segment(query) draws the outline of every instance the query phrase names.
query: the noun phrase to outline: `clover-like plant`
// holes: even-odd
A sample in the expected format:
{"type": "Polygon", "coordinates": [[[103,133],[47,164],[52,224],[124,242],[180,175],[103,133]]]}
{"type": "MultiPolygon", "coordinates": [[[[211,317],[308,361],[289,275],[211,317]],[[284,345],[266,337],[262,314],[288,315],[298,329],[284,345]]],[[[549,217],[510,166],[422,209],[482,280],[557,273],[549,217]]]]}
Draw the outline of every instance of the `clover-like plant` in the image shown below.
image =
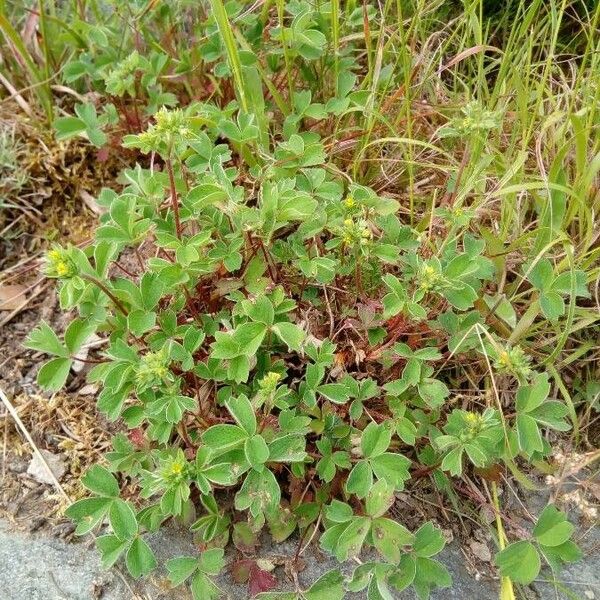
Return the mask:
{"type": "MultiPolygon", "coordinates": [[[[322,549],[344,562],[370,547],[374,553],[346,583],[336,572],[306,590],[267,597],[321,598],[329,581],[333,597],[368,588],[369,598],[387,598],[411,585],[425,599],[433,587],[451,585],[448,571],[433,558],[444,546],[443,534],[429,521],[413,532],[389,515],[399,492],[425,473],[446,484],[466,471],[547,456],[550,449],[543,432],[568,428],[565,405],[549,398],[550,382],[519,346],[508,346],[498,331],[486,325],[487,288],[494,277],[495,265],[486,254],[486,243],[454,221],[455,235],[451,241],[426,239],[397,217],[398,203],[358,183],[346,181],[330,169],[319,133],[300,130],[304,118],[318,119],[335,110],[300,92],[293,97],[295,116],[285,119],[286,137],[265,148],[256,119],[235,103],[222,108],[198,103],[177,111],[161,108],[145,131],[125,137],[125,144],[152,158],[124,173],[125,189],[103,191],[98,202],[106,208],[92,243],[84,249],[55,247],[47,253],[46,276],[57,279],[61,308],[78,313],[60,339],[44,322],[30,335],[27,346],[54,356],[40,369],[39,384],[53,391],[65,384],[72,364],[93,333],[105,340],[88,373],[88,381],[99,384],[98,410],[131,433],[116,435],[104,466],[92,466],[81,482],[93,496],[76,501],[67,511],[81,534],[109,526],[97,542],[106,567],[123,557],[132,576],[149,574],[157,562],[143,535],[173,518],[188,524],[202,550],[197,556],[175,557],[166,564],[172,585],[189,584],[195,599],[219,597],[214,577],[224,568],[223,549],[230,540],[244,553],[251,554],[264,527],[280,542],[298,531],[301,540],[317,538],[322,549]],[[489,376],[516,378],[520,386],[506,415],[504,405],[459,408],[445,364],[457,351],[495,369],[489,376]]],[[[291,55],[321,56],[325,45],[314,17],[300,10],[291,25],[278,31],[291,55]]],[[[546,560],[575,558],[561,514],[544,511],[533,533],[546,560]]],[[[501,572],[525,583],[535,574],[518,563],[538,555],[535,546],[528,541],[509,546],[497,556],[501,572]]],[[[538,272],[534,284],[555,299],[566,288],[561,276],[546,284],[538,272]]],[[[132,73],[145,61],[117,66],[132,73]]],[[[131,93],[134,80],[127,78],[122,91],[131,93]]],[[[262,574],[265,592],[274,579],[262,574]]]]}

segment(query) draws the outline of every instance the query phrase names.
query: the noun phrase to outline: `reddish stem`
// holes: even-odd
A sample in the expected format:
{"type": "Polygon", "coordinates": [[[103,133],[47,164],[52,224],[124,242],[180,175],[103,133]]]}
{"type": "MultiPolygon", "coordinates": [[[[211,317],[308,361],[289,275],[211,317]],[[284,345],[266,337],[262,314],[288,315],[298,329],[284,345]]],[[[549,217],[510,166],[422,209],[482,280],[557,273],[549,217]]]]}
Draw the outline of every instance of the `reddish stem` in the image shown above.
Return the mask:
{"type": "Polygon", "coordinates": [[[117,261],[116,260],[112,262],[119,268],[119,269],[132,278],[135,278],[136,276],[124,267],[117,261]]]}
{"type": "Polygon", "coordinates": [[[179,209],[178,202],[177,193],[175,185],[174,174],[172,164],[170,159],[166,159],[166,166],[169,178],[170,189],[171,203],[173,209],[175,221],[176,229],[176,234],[179,239],[181,239],[181,224],[179,214],[179,209]]]}

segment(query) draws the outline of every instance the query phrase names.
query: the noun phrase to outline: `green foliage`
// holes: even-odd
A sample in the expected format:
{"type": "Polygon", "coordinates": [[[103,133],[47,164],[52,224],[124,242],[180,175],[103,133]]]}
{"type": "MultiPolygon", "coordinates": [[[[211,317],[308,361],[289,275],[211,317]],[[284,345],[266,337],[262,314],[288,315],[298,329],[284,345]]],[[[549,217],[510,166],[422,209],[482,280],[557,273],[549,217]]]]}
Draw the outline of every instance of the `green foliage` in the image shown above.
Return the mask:
{"type": "MultiPolygon", "coordinates": [[[[375,598],[412,585],[422,598],[435,586],[450,585],[449,574],[432,557],[444,547],[443,538],[430,522],[413,534],[386,514],[411,477],[410,465],[425,457],[412,451],[417,442],[433,454],[435,470],[459,477],[471,465],[482,469],[520,456],[531,458],[549,454],[541,432],[549,428],[566,430],[566,406],[549,398],[548,375],[535,372],[518,347],[498,352],[493,331],[485,332],[493,342],[471,346],[474,356],[490,355],[499,372],[514,373],[522,383],[515,395],[515,416],[505,417],[491,407],[480,412],[450,409],[451,392],[434,367],[443,360],[444,341],[435,346],[399,341],[393,325],[395,318],[411,327],[427,327],[443,340],[458,335],[451,319],[472,310],[495,274],[483,242],[469,233],[440,247],[437,256],[422,260],[416,235],[392,217],[398,206],[363,186],[351,185],[344,196],[342,182],[325,174],[323,146],[315,134],[294,134],[276,146],[263,171],[247,170],[257,192],[252,200],[238,180],[240,173],[225,165],[229,152],[207,150],[207,139],[225,133],[234,147],[247,142],[251,121],[238,112],[238,129],[220,124],[217,130],[206,129],[194,116],[207,109],[194,105],[184,111],[161,109],[149,130],[126,138],[127,145],[162,156],[168,176],[137,167],[122,193],[106,192],[109,211],[103,216],[96,242],[85,250],[56,247],[48,253],[46,274],[59,280],[62,307],[80,311],[61,339],[44,323],[30,334],[27,346],[56,356],[40,370],[39,383],[53,390],[63,385],[78,350],[95,330],[109,334],[109,343],[88,377],[103,386],[97,405],[111,420],[121,418],[128,427],[142,430],[145,442],[139,450],[117,438],[109,460],[113,472],[140,479],[141,499],[151,503],[136,514],[131,503],[120,499],[117,478],[103,467],[93,467],[82,482],[96,496],[79,501],[68,510],[82,534],[107,521],[112,533],[98,539],[105,565],[112,564],[122,556],[134,577],[150,572],[156,562],[140,534],[171,516],[186,521],[195,511],[192,490],[199,492],[204,512],[191,527],[209,548],[198,558],[175,558],[167,564],[173,584],[188,582],[195,597],[217,597],[219,592],[210,577],[220,571],[222,548],[230,536],[243,547],[251,547],[265,523],[277,540],[315,524],[322,513],[321,547],[343,561],[359,555],[364,546],[373,546],[383,561],[361,566],[348,584],[350,590],[368,588],[375,598]],[[379,317],[368,317],[383,333],[364,339],[363,354],[371,354],[375,370],[366,362],[356,374],[335,373],[337,345],[322,335],[323,304],[329,302],[325,262],[308,269],[311,260],[329,259],[333,277],[349,289],[335,294],[338,312],[364,318],[354,307],[357,295],[378,298],[379,317]],[[134,279],[111,273],[110,264],[131,247],[137,248],[151,235],[158,252],[140,261],[144,268],[134,279]],[[219,508],[213,493],[222,487],[234,492],[234,510],[246,514],[247,522],[236,523],[219,508]],[[310,477],[319,495],[312,504],[281,506],[293,499],[289,491],[310,477]],[[447,315],[437,325],[427,317],[441,299],[449,304],[447,315]],[[184,167],[199,149],[208,159],[200,170],[184,167]],[[315,199],[315,187],[329,181],[336,193],[315,199]],[[342,483],[343,499],[331,498],[335,481],[342,483]],[[303,312],[317,309],[322,318],[302,319],[303,312]],[[398,238],[404,242],[392,252],[382,249],[398,238]],[[279,169],[279,151],[286,151],[286,169],[279,169]],[[351,498],[363,508],[357,511],[344,501],[351,498]]],[[[519,571],[523,556],[537,557],[537,550],[523,540],[499,553],[498,565],[517,582],[530,576],[519,571]]],[[[565,528],[543,516],[536,530],[544,555],[563,556],[566,552],[554,550],[552,532],[565,528]]]]}
{"type": "Polygon", "coordinates": [[[63,117],[59,118],[54,121],[54,127],[56,131],[56,138],[59,140],[66,139],[78,135],[85,137],[95,146],[101,147],[107,143],[107,137],[103,130],[103,128],[110,124],[114,125],[118,119],[113,105],[106,107],[102,115],[98,117],[95,106],[89,103],[87,104],[77,104],[74,109],[76,116],[72,117],[63,117]]]}
{"type": "Polygon", "coordinates": [[[441,465],[442,470],[447,471],[454,475],[460,475],[463,470],[463,454],[467,456],[470,462],[477,467],[491,466],[499,452],[498,448],[503,438],[503,428],[495,410],[487,409],[481,414],[454,409],[450,415],[444,428],[445,435],[436,436],[435,444],[439,450],[446,452],[441,465]]]}
{"type": "MultiPolygon", "coordinates": [[[[38,381],[45,389],[60,390],[89,338],[97,332],[107,343],[94,354],[88,380],[99,385],[98,411],[133,434],[116,436],[105,467],[95,466],[82,479],[90,494],[67,509],[80,534],[109,527],[97,541],[106,567],[123,558],[133,577],[146,575],[157,563],[143,536],[173,517],[191,528],[202,551],[196,557],[175,557],[166,564],[172,585],[189,585],[194,599],[220,596],[213,578],[223,570],[223,549],[230,540],[243,552],[251,554],[265,528],[278,542],[297,532],[344,562],[371,547],[379,557],[358,567],[347,581],[335,570],[306,589],[288,594],[263,590],[262,598],[338,598],[367,589],[368,598],[389,598],[411,585],[420,599],[452,581],[435,556],[445,547],[442,533],[429,521],[413,532],[389,515],[397,493],[425,477],[454,503],[460,477],[479,478],[482,471],[537,464],[550,456],[553,432],[577,426],[568,393],[552,364],[559,354],[565,368],[579,358],[577,342],[599,319],[587,300],[594,274],[593,200],[586,197],[600,164],[586,144],[594,123],[587,111],[564,117],[570,100],[558,101],[548,123],[537,121],[554,94],[543,93],[543,78],[559,81],[545,32],[532,23],[537,10],[519,2],[514,41],[494,59],[496,43],[482,44],[483,32],[513,28],[502,19],[493,27],[466,4],[455,33],[440,48],[441,55],[456,57],[435,74],[427,61],[415,68],[412,36],[430,39],[439,16],[429,17],[411,3],[364,4],[277,2],[258,7],[214,0],[193,12],[186,3],[128,4],[130,11],[110,10],[96,22],[74,14],[51,55],[64,61],[60,75],[76,94],[97,93],[53,122],[58,140],[81,135],[94,145],[119,152],[119,141],[137,163],[97,199],[103,211],[93,242],[85,248],[56,246],[48,252],[43,272],[57,281],[61,309],[78,313],[60,337],[44,322],[28,335],[27,347],[52,356],[39,372],[38,381]],[[572,142],[540,144],[535,153],[539,165],[552,164],[540,180],[526,151],[533,131],[558,130],[572,142]],[[539,91],[528,81],[516,81],[510,58],[535,68],[539,91]],[[579,258],[574,262],[570,239],[577,234],[579,258]],[[420,194],[416,177],[435,182],[420,194]],[[437,82],[452,101],[443,108],[437,82]],[[475,100],[462,94],[469,79],[475,100]],[[545,152],[556,144],[556,162],[545,152]]],[[[515,541],[496,555],[500,574],[524,585],[537,577],[542,559],[554,568],[579,556],[564,514],[549,506],[538,519],[532,538],[515,541]]]]}
{"type": "Polygon", "coordinates": [[[537,578],[541,567],[541,556],[555,572],[564,564],[581,559],[581,552],[577,545],[570,539],[575,528],[566,518],[565,514],[556,508],[553,504],[549,504],[541,513],[533,530],[533,537],[531,541],[523,540],[512,543],[497,554],[495,560],[503,576],[510,577],[513,582],[524,584],[529,584],[537,578]]]}
{"type": "Polygon", "coordinates": [[[217,598],[221,596],[221,591],[212,580],[211,576],[218,575],[225,565],[223,548],[212,548],[201,553],[200,557],[178,557],[170,560],[166,563],[166,567],[169,573],[169,579],[173,586],[178,586],[191,578],[190,584],[193,600],[208,600],[212,598],[217,598]]]}
{"type": "Polygon", "coordinates": [[[572,273],[566,272],[556,276],[550,259],[542,258],[529,269],[527,277],[531,284],[540,292],[539,299],[540,307],[545,317],[551,321],[555,321],[564,315],[565,311],[564,297],[570,295],[588,297],[589,293],[587,289],[585,272],[577,270],[572,273]]]}

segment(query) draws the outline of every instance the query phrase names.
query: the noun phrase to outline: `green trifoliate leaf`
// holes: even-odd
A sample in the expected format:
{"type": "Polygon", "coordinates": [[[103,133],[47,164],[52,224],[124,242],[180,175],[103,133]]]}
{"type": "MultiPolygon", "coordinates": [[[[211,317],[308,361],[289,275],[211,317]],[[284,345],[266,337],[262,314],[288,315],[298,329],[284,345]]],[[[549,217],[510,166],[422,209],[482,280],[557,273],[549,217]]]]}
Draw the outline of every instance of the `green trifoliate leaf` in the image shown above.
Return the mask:
{"type": "Polygon", "coordinates": [[[254,435],[256,432],[257,425],[255,413],[253,406],[245,395],[239,395],[241,396],[231,398],[225,402],[227,408],[239,426],[250,436],[254,435]]]}
{"type": "Polygon", "coordinates": [[[246,439],[244,447],[245,456],[251,466],[256,468],[262,466],[269,456],[269,449],[265,441],[261,435],[254,435],[246,439]]]}
{"type": "Polygon", "coordinates": [[[82,478],[82,484],[89,490],[98,495],[106,497],[115,498],[119,496],[119,488],[118,483],[114,475],[105,468],[99,465],[93,465],[82,478]]]}
{"type": "Polygon", "coordinates": [[[225,565],[224,554],[224,550],[221,548],[211,548],[201,553],[198,563],[198,569],[208,575],[218,575],[225,565]]]}
{"type": "Polygon", "coordinates": [[[156,559],[152,551],[146,542],[138,536],[132,543],[126,555],[126,562],[127,568],[132,577],[137,578],[146,575],[154,569],[157,564],[156,559]]]}
{"type": "Polygon", "coordinates": [[[363,498],[367,495],[373,484],[373,475],[370,465],[365,461],[358,462],[350,473],[346,482],[346,491],[350,494],[356,494],[359,498],[363,498]]]}
{"type": "Polygon", "coordinates": [[[385,514],[392,505],[395,499],[393,486],[383,479],[381,479],[375,483],[367,494],[365,508],[368,515],[372,517],[379,517],[385,514]]]}
{"type": "Polygon", "coordinates": [[[55,358],[45,363],[40,369],[37,376],[37,382],[44,390],[51,391],[58,391],[63,387],[66,381],[73,361],[67,358],[55,358]]]}
{"type": "Polygon", "coordinates": [[[280,322],[272,326],[272,331],[287,345],[289,349],[300,352],[302,348],[302,343],[306,336],[306,334],[303,329],[292,323],[280,322]]]}
{"type": "Polygon", "coordinates": [[[113,535],[105,535],[97,538],[96,541],[96,545],[101,555],[101,564],[103,569],[108,569],[112,567],[126,550],[129,544],[128,540],[123,541],[113,535]]]}
{"type": "Polygon", "coordinates": [[[138,533],[138,526],[135,513],[129,503],[117,498],[112,502],[109,512],[109,521],[114,534],[121,540],[126,540],[131,539],[138,533]]]}
{"type": "Polygon", "coordinates": [[[361,447],[363,455],[368,458],[377,456],[383,454],[389,446],[391,439],[392,432],[390,427],[384,424],[377,424],[372,422],[363,430],[361,438],[361,447]]]}
{"type": "Polygon", "coordinates": [[[519,448],[524,452],[528,454],[538,451],[538,452],[543,450],[543,440],[536,420],[528,414],[518,414],[516,421],[516,429],[519,448]]]}
{"type": "Polygon", "coordinates": [[[226,424],[219,424],[211,427],[204,432],[202,436],[203,443],[210,447],[216,455],[222,453],[242,445],[248,436],[247,432],[239,426],[226,424]]]}
{"type": "Polygon", "coordinates": [[[541,545],[553,547],[561,545],[569,539],[573,533],[574,527],[566,518],[565,514],[557,509],[553,504],[549,504],[542,512],[533,531],[533,535],[541,545]]]}
{"type": "Polygon", "coordinates": [[[404,489],[404,482],[410,479],[409,468],[410,464],[410,460],[401,454],[389,452],[384,453],[371,458],[369,462],[375,475],[379,479],[384,479],[398,490],[404,489]]]}
{"type": "Polygon", "coordinates": [[[350,520],[354,514],[351,506],[334,498],[325,509],[325,514],[328,519],[336,523],[344,523],[350,520]]]}
{"type": "Polygon", "coordinates": [[[383,281],[390,291],[388,294],[383,297],[382,301],[384,309],[383,317],[386,319],[401,313],[403,311],[408,300],[408,294],[403,284],[395,276],[388,274],[383,277],[383,281]]]}
{"type": "Polygon", "coordinates": [[[350,399],[350,395],[346,385],[338,383],[333,383],[331,384],[324,384],[317,387],[317,391],[327,399],[337,404],[344,404],[350,399]]]}
{"type": "Polygon", "coordinates": [[[197,572],[194,576],[191,583],[191,589],[193,600],[215,600],[221,596],[222,596],[222,592],[214,582],[205,574],[201,572],[197,572]]]}
{"type": "Polygon", "coordinates": [[[565,303],[561,295],[554,291],[546,291],[540,295],[539,300],[540,307],[545,317],[551,321],[556,321],[565,313],[565,303]]]}
{"type": "Polygon", "coordinates": [[[171,559],[166,562],[166,567],[169,574],[169,580],[173,586],[177,586],[181,584],[193,574],[198,569],[198,559],[194,557],[182,557],[184,556],[171,559]]]}
{"type": "Polygon", "coordinates": [[[242,301],[242,308],[247,316],[253,321],[260,322],[267,326],[272,326],[274,319],[274,311],[272,302],[266,296],[261,295],[253,301],[249,300],[242,301]]]}
{"type": "Polygon", "coordinates": [[[403,554],[400,559],[397,569],[392,574],[389,579],[390,583],[397,591],[401,592],[410,586],[414,581],[416,574],[416,558],[408,554],[403,554]]]}
{"type": "Polygon", "coordinates": [[[444,547],[446,543],[444,538],[442,532],[431,523],[427,522],[416,531],[413,546],[413,551],[416,556],[424,558],[429,558],[439,553],[444,547]]]}
{"type": "Polygon", "coordinates": [[[45,321],[42,320],[37,328],[31,331],[24,344],[28,348],[65,358],[69,356],[69,352],[59,339],[56,334],[45,321]]]}
{"type": "Polygon", "coordinates": [[[415,577],[413,583],[418,599],[423,600],[429,598],[431,590],[436,587],[445,588],[452,586],[452,578],[445,566],[438,561],[427,558],[418,557],[416,561],[415,577]]]}
{"type": "Polygon", "coordinates": [[[136,310],[129,313],[128,318],[128,327],[135,335],[139,337],[153,328],[156,322],[156,314],[153,312],[148,312],[141,310],[136,310]]]}
{"type": "Polygon", "coordinates": [[[390,563],[398,564],[403,554],[404,547],[409,545],[413,542],[414,536],[404,526],[397,522],[387,518],[380,518],[373,519],[372,528],[372,536],[375,547],[382,556],[390,563]]]}
{"type": "MultiPolygon", "coordinates": [[[[447,471],[454,476],[458,476],[462,474],[462,462],[464,449],[461,444],[446,454],[442,462],[441,467],[441,471],[447,471]]],[[[460,443],[458,439],[456,443],[460,443]]],[[[443,436],[449,438],[450,436],[443,436]]]]}
{"type": "Polygon", "coordinates": [[[113,502],[112,498],[100,497],[95,497],[91,498],[85,498],[70,505],[65,511],[65,515],[77,523],[75,535],[84,535],[88,533],[104,520],[113,502]]]}
{"type": "Polygon", "coordinates": [[[371,520],[367,517],[354,517],[345,528],[339,537],[336,546],[335,553],[338,560],[343,561],[354,556],[358,556],[362,548],[365,539],[371,527],[371,520]]]}
{"type": "Polygon", "coordinates": [[[550,391],[550,385],[547,374],[543,373],[536,376],[532,384],[522,386],[517,390],[516,399],[516,408],[518,412],[530,412],[542,404],[546,399],[550,391]]]}
{"type": "Polygon", "coordinates": [[[511,544],[503,550],[496,554],[495,561],[500,570],[501,575],[510,578],[513,582],[528,585],[538,576],[540,570],[541,564],[539,555],[535,547],[528,541],[522,540],[511,544]]]}
{"type": "Polygon", "coordinates": [[[267,329],[264,324],[257,322],[253,322],[251,323],[246,323],[236,328],[233,334],[233,338],[240,350],[240,354],[248,356],[252,356],[256,353],[262,342],[266,334],[267,329]]]}
{"type": "Polygon", "coordinates": [[[344,578],[342,574],[339,570],[335,569],[324,574],[311,585],[312,586],[301,595],[307,600],[342,600],[346,594],[343,586],[344,578]]]}
{"type": "Polygon", "coordinates": [[[93,333],[96,329],[96,324],[82,319],[75,319],[70,323],[65,331],[64,338],[65,344],[71,355],[75,355],[79,351],[86,341],[93,333]]]}

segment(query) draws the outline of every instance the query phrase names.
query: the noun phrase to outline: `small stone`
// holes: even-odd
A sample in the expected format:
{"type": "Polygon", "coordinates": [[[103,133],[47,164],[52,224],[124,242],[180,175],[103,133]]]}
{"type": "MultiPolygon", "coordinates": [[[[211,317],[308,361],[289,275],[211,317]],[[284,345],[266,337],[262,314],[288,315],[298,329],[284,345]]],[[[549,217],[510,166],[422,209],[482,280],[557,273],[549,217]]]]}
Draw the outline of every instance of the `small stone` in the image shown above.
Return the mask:
{"type": "Polygon", "coordinates": [[[77,393],[81,396],[88,396],[95,395],[98,390],[98,386],[95,384],[85,384],[77,393]]]}
{"type": "Polygon", "coordinates": [[[8,470],[16,474],[20,474],[25,472],[28,468],[28,464],[26,460],[17,459],[8,464],[8,470]]]}
{"type": "Polygon", "coordinates": [[[591,590],[586,590],[585,589],[584,594],[589,600],[593,600],[595,597],[595,595],[593,591],[591,590]]]}
{"type": "Polygon", "coordinates": [[[450,529],[442,529],[442,533],[446,542],[448,544],[452,542],[454,538],[454,534],[452,530],[450,529]]]}
{"type": "MultiPolygon", "coordinates": [[[[27,470],[27,474],[36,481],[46,484],[54,484],[53,480],[48,472],[48,468],[42,462],[35,453],[27,470]]],[[[66,462],[63,456],[54,454],[45,450],[41,450],[40,452],[58,481],[63,477],[67,470],[66,462]]]]}
{"type": "Polygon", "coordinates": [[[491,562],[491,553],[487,545],[483,543],[475,541],[471,541],[469,545],[470,548],[475,557],[476,557],[483,562],[491,562]]]}

